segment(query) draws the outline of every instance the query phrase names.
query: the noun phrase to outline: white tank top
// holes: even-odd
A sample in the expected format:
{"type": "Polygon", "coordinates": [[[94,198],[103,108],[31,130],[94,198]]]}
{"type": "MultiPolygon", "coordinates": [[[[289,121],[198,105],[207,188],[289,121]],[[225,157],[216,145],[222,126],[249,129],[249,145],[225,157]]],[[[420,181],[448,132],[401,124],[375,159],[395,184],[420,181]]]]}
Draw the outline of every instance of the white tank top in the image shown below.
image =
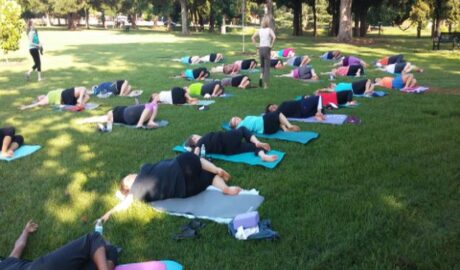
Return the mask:
{"type": "Polygon", "coordinates": [[[168,104],[173,104],[172,95],[171,91],[161,91],[159,94],[159,99],[161,103],[168,104]]]}
{"type": "Polygon", "coordinates": [[[272,31],[271,28],[261,28],[259,29],[260,47],[270,47],[271,43],[271,41],[270,32],[272,31]]]}

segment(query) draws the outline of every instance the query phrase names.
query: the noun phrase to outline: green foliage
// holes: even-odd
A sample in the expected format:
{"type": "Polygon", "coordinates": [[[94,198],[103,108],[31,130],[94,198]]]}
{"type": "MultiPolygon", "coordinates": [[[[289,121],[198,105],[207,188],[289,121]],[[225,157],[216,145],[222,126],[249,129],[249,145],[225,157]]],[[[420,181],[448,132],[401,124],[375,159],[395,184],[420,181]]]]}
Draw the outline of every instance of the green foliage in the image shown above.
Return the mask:
{"type": "Polygon", "coordinates": [[[0,47],[2,51],[6,54],[10,51],[15,51],[19,49],[19,43],[22,33],[24,29],[24,21],[20,18],[21,14],[21,7],[16,1],[12,0],[0,0],[0,47]]]}
{"type": "Polygon", "coordinates": [[[409,19],[414,22],[415,22],[420,25],[420,26],[425,27],[430,16],[430,14],[431,10],[429,4],[426,0],[417,0],[415,4],[412,7],[409,19]]]}

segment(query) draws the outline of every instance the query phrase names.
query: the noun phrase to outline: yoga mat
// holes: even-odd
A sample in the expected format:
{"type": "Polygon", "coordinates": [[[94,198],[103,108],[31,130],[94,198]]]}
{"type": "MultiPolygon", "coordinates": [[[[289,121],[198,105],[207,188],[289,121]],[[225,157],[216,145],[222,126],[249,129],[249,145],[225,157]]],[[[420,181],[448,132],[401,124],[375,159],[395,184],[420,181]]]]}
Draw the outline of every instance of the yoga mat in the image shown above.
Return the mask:
{"type": "MultiPolygon", "coordinates": [[[[69,109],[76,107],[76,105],[57,105],[52,107],[55,108],[53,109],[60,111],[70,111],[69,109]]],[[[100,104],[92,103],[89,103],[85,104],[85,110],[92,110],[97,108],[101,105],[100,104]]]]}
{"type": "Polygon", "coordinates": [[[341,125],[344,123],[348,116],[347,115],[339,114],[327,114],[325,115],[326,119],[323,121],[318,121],[314,116],[306,118],[288,118],[289,121],[294,121],[308,123],[321,123],[326,124],[341,125]]]}
{"type": "Polygon", "coordinates": [[[218,96],[221,98],[225,98],[232,97],[235,95],[232,93],[224,93],[225,94],[218,96]]]}
{"type": "Polygon", "coordinates": [[[216,102],[214,101],[216,100],[199,100],[197,104],[183,104],[185,105],[189,105],[204,106],[208,106],[216,102]]]}
{"type": "MultiPolygon", "coordinates": [[[[228,161],[230,162],[247,164],[253,166],[259,165],[267,168],[272,169],[276,167],[281,161],[284,157],[285,153],[275,150],[270,150],[267,154],[277,155],[278,159],[272,162],[268,162],[262,161],[260,157],[255,155],[253,152],[244,153],[232,155],[212,154],[207,154],[206,156],[212,159],[228,161]]],[[[187,151],[184,146],[178,145],[173,148],[173,151],[180,152],[182,153],[187,151]]]]}
{"type": "Polygon", "coordinates": [[[409,88],[404,88],[399,91],[403,92],[408,93],[413,93],[417,94],[427,92],[425,91],[429,90],[429,88],[424,86],[417,86],[409,88]]]}
{"type": "Polygon", "coordinates": [[[41,147],[40,145],[23,145],[15,151],[13,157],[8,158],[6,157],[1,157],[0,155],[0,160],[8,161],[13,161],[32,154],[42,148],[41,147]]]}
{"type": "Polygon", "coordinates": [[[260,71],[260,69],[251,69],[243,70],[242,68],[241,72],[254,73],[259,73],[260,71]]]}
{"type": "MultiPolygon", "coordinates": [[[[318,137],[319,135],[318,133],[307,131],[289,132],[285,132],[281,130],[273,134],[262,134],[258,133],[254,135],[261,138],[276,139],[286,141],[295,142],[305,144],[309,142],[309,141],[318,137]]],[[[222,128],[226,130],[231,130],[231,129],[228,124],[229,123],[222,123],[222,128]]]]}
{"type": "Polygon", "coordinates": [[[357,97],[361,98],[362,97],[367,98],[378,97],[382,97],[387,95],[387,93],[383,91],[374,91],[372,95],[371,96],[367,95],[359,95],[355,94],[352,96],[357,97]]]}
{"type": "MultiPolygon", "coordinates": [[[[153,121],[158,125],[157,129],[158,128],[164,127],[168,125],[170,123],[166,120],[159,120],[157,121],[153,121]]],[[[112,123],[116,126],[120,126],[128,128],[136,128],[136,125],[128,125],[120,123],[112,123]]],[[[153,130],[157,128],[147,128],[145,125],[141,128],[149,130],[153,130]]]]}
{"type": "Polygon", "coordinates": [[[167,260],[163,260],[165,261],[152,261],[137,263],[133,263],[129,264],[119,265],[115,267],[115,270],[181,270],[183,269],[182,265],[179,264],[173,261],[167,260]]]}
{"type": "Polygon", "coordinates": [[[194,196],[186,198],[176,198],[152,202],[150,205],[158,211],[173,215],[184,216],[190,218],[199,218],[212,220],[221,223],[229,223],[236,215],[256,210],[260,206],[264,199],[262,196],[248,192],[240,192],[240,194],[234,196],[226,195],[212,187],[208,187],[206,190],[194,196]]]}
{"type": "Polygon", "coordinates": [[[355,105],[351,105],[345,104],[339,105],[339,108],[355,108],[361,105],[359,104],[361,103],[356,103],[355,105]]]}

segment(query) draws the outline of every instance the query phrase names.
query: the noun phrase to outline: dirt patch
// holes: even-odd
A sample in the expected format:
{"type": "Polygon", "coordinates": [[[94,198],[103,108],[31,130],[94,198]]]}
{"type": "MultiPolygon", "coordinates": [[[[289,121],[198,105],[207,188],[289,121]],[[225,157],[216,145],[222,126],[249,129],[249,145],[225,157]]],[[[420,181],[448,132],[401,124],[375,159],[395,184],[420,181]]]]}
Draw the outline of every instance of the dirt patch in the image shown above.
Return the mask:
{"type": "Polygon", "coordinates": [[[430,87],[427,93],[439,94],[452,95],[460,95],[460,89],[448,88],[442,88],[430,87]]]}

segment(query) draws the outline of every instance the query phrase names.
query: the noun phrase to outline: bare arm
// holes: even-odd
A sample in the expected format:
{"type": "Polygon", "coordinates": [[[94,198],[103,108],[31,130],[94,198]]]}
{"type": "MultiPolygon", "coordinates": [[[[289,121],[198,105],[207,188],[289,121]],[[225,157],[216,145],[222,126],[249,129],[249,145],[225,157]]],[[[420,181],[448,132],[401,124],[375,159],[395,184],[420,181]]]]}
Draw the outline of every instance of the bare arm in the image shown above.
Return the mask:
{"type": "Polygon", "coordinates": [[[44,106],[48,105],[48,98],[46,97],[42,99],[29,105],[24,105],[19,108],[20,110],[24,110],[29,109],[40,106],[44,106]]]}
{"type": "Polygon", "coordinates": [[[123,210],[128,209],[131,204],[132,204],[134,199],[132,194],[128,194],[128,195],[124,200],[119,203],[114,207],[103,215],[100,219],[104,221],[105,222],[108,220],[113,213],[119,212],[123,210]]]}
{"type": "Polygon", "coordinates": [[[270,47],[273,48],[274,43],[276,39],[276,36],[274,32],[273,31],[272,29],[270,32],[271,40],[271,42],[270,47]]]}
{"type": "Polygon", "coordinates": [[[194,98],[193,98],[187,93],[185,93],[185,96],[187,103],[192,104],[196,104],[198,103],[198,99],[194,98]]]}
{"type": "Polygon", "coordinates": [[[258,47],[257,44],[256,37],[259,36],[259,31],[257,30],[253,35],[251,39],[252,39],[252,43],[257,47],[258,47]]]}
{"type": "Polygon", "coordinates": [[[214,165],[214,164],[203,158],[200,158],[201,165],[204,170],[215,174],[220,176],[221,177],[226,181],[227,181],[231,178],[230,174],[221,168],[214,165]]]}
{"type": "Polygon", "coordinates": [[[33,223],[31,219],[25,226],[21,234],[17,240],[16,239],[15,245],[9,257],[20,258],[27,244],[27,241],[30,234],[34,232],[38,229],[38,225],[34,223],[33,223]]]}

